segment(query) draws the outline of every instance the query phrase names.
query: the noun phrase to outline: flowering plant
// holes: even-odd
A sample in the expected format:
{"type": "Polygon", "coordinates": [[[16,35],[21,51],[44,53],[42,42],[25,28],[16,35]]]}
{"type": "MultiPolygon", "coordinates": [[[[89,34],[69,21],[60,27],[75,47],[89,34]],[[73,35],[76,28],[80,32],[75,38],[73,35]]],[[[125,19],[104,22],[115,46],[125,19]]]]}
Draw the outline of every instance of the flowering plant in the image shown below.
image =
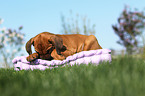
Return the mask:
{"type": "MultiPolygon", "coordinates": [[[[24,35],[25,34],[21,33],[21,31],[23,27],[21,26],[17,29],[19,30],[6,29],[8,28],[4,27],[0,26],[0,50],[2,58],[0,59],[3,59],[5,67],[11,67],[12,62],[11,64],[11,62],[14,57],[15,56],[20,52],[24,43],[24,35]]],[[[4,20],[2,19],[0,19],[0,24],[1,26],[4,20]]]]}
{"type": "Polygon", "coordinates": [[[125,47],[128,54],[132,54],[138,47],[139,43],[139,41],[138,41],[140,37],[143,32],[143,30],[145,27],[145,17],[144,12],[140,12],[136,10],[135,11],[131,11],[129,7],[125,6],[125,8],[118,19],[118,24],[112,26],[114,31],[115,31],[115,33],[119,36],[120,40],[116,42],[119,44],[124,46],[125,47]]]}

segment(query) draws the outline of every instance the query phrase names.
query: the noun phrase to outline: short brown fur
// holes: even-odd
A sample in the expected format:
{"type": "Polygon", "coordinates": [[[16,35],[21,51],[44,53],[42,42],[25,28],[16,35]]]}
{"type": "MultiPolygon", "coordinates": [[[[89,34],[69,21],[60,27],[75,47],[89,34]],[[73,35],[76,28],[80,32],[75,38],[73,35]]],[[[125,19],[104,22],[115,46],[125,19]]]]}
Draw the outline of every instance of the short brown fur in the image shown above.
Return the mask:
{"type": "Polygon", "coordinates": [[[62,60],[69,56],[82,51],[94,50],[98,49],[102,49],[102,48],[99,44],[95,36],[93,35],[88,35],[90,36],[78,34],[64,35],[54,34],[47,32],[43,32],[30,39],[26,44],[26,50],[29,54],[29,56],[27,58],[28,61],[34,61],[36,59],[41,58],[39,59],[51,60],[53,59],[58,60],[62,60]],[[32,54],[31,47],[31,45],[33,45],[36,52],[32,54]]]}

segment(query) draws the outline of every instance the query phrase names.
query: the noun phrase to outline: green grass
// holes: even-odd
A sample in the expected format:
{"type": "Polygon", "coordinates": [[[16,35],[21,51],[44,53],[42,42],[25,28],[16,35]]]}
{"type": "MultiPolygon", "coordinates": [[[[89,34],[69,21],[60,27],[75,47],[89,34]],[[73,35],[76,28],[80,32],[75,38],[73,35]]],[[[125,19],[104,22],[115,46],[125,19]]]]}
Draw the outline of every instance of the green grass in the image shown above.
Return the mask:
{"type": "Polygon", "coordinates": [[[114,60],[113,59],[111,64],[107,63],[104,63],[97,66],[89,65],[72,66],[72,67],[69,66],[61,68],[58,68],[50,70],[40,71],[41,70],[27,71],[24,70],[20,71],[15,71],[12,69],[0,69],[0,96],[145,96],[145,65],[144,60],[127,57],[123,58],[118,58],[114,60]]]}

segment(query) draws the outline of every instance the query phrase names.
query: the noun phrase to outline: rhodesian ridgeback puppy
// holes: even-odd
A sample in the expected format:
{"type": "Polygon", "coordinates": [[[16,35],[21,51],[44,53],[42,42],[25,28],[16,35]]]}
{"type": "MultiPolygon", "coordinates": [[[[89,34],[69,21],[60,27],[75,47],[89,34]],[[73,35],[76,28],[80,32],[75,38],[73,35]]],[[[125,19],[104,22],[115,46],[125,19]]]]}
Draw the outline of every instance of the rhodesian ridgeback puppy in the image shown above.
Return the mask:
{"type": "Polygon", "coordinates": [[[62,60],[69,56],[82,51],[92,50],[101,49],[103,48],[99,45],[98,41],[94,35],[88,35],[90,36],[85,35],[77,34],[64,35],[54,34],[47,32],[43,32],[30,39],[26,44],[26,51],[28,52],[29,56],[27,57],[27,61],[35,61],[33,60],[38,59],[53,60],[51,59],[58,60],[62,60]],[[36,52],[32,54],[31,45],[33,45],[36,52]]]}

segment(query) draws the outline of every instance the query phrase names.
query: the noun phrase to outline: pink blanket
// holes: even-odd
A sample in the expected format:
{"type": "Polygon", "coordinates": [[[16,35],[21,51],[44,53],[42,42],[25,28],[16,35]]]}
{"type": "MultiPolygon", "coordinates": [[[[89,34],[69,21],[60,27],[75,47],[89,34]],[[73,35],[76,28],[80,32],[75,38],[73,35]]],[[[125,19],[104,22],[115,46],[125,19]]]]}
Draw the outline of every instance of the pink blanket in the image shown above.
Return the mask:
{"type": "Polygon", "coordinates": [[[71,66],[75,64],[79,65],[82,64],[89,64],[89,63],[97,65],[102,62],[104,61],[108,61],[111,62],[111,50],[107,49],[100,49],[98,50],[83,51],[78,53],[77,53],[71,56],[69,56],[64,60],[60,61],[62,60],[52,60],[50,61],[46,60],[38,59],[32,62],[31,63],[26,60],[26,57],[28,56],[23,56],[14,58],[12,61],[14,65],[15,70],[27,70],[31,69],[31,70],[35,69],[44,70],[48,68],[56,68],[60,66],[64,67],[66,65],[71,65],[71,66]]]}

